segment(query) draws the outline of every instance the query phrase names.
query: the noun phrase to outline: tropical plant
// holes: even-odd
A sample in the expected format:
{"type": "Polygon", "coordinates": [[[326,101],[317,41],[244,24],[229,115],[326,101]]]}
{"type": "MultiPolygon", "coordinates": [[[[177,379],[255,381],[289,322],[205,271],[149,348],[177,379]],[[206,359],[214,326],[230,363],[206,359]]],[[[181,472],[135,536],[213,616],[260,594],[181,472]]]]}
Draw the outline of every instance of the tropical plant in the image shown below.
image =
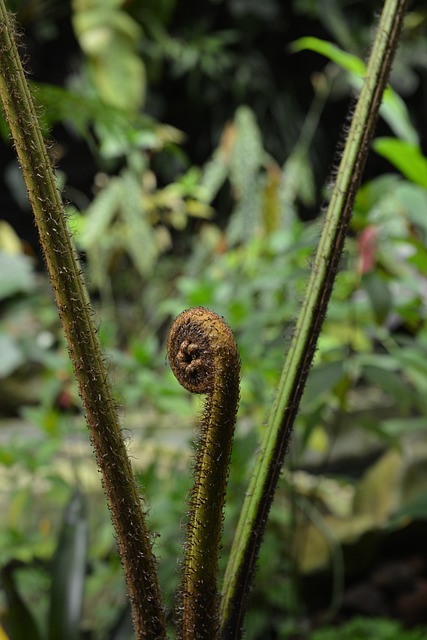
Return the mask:
{"type": "MultiPolygon", "coordinates": [[[[386,0],[361,91],[325,218],[324,228],[294,335],[282,373],[276,400],[272,408],[231,551],[220,603],[217,594],[216,578],[223,504],[238,393],[238,359],[230,330],[214,313],[198,308],[179,316],[170,333],[170,358],[174,372],[184,376],[189,390],[208,393],[196,465],[195,484],[191,496],[187,546],[182,585],[178,633],[182,639],[241,637],[249,592],[268,515],[335,279],[353,206],[392,60],[397,46],[406,2],[386,0]],[[206,356],[213,359],[213,369],[206,356]]],[[[85,411],[98,464],[102,474],[127,581],[137,638],[166,638],[166,622],[150,535],[120,430],[120,425],[76,258],[65,223],[64,214],[26,81],[20,64],[8,15],[3,2],[0,6],[2,25],[0,45],[4,62],[0,78],[2,99],[27,185],[85,411]]],[[[243,227],[241,223],[233,241],[239,242],[243,227]]]]}

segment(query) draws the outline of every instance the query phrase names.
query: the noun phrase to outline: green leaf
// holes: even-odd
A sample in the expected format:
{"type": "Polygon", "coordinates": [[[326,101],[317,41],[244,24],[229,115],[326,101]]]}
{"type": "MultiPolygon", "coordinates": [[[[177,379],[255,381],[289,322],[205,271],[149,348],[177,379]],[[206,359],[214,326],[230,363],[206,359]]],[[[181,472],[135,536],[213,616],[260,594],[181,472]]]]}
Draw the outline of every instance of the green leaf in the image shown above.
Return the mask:
{"type": "Polygon", "coordinates": [[[107,234],[111,226],[114,217],[121,204],[122,192],[121,183],[119,178],[116,177],[111,179],[105,187],[99,192],[86,211],[87,220],[77,240],[83,249],[97,248],[102,237],[107,234]]]}
{"type": "Polygon", "coordinates": [[[427,388],[427,360],[426,353],[421,344],[414,341],[412,346],[405,344],[405,348],[397,347],[391,350],[392,354],[400,364],[404,372],[405,376],[415,387],[421,399],[426,398],[427,388]]]}
{"type": "Polygon", "coordinates": [[[419,141],[418,133],[411,123],[409,113],[404,101],[389,85],[384,92],[382,104],[380,108],[380,114],[390,127],[395,134],[401,139],[411,144],[417,145],[419,141]]]}
{"type": "Polygon", "coordinates": [[[352,54],[346,52],[342,50],[334,44],[330,42],[314,37],[301,37],[290,45],[291,50],[295,53],[305,50],[310,50],[318,53],[326,57],[344,69],[361,77],[363,77],[366,71],[366,65],[359,58],[352,54]]]}
{"type": "Polygon", "coordinates": [[[427,158],[422,154],[419,146],[406,141],[388,137],[377,138],[373,142],[373,148],[378,154],[385,158],[392,164],[408,179],[417,184],[427,188],[427,158]]]}
{"type": "Polygon", "coordinates": [[[77,488],[65,510],[63,522],[53,564],[48,632],[48,640],[78,640],[80,636],[79,626],[80,627],[87,562],[88,527],[85,498],[77,488]]]}
{"type": "Polygon", "coordinates": [[[203,190],[204,198],[207,202],[212,202],[212,201],[227,178],[229,170],[228,159],[223,152],[220,148],[215,151],[211,159],[204,165],[200,180],[200,184],[203,190]]]}
{"type": "MultiPolygon", "coordinates": [[[[411,243],[415,250],[412,256],[408,257],[408,263],[414,266],[423,276],[427,276],[427,249],[423,244],[419,242],[414,241],[411,243]]],[[[427,219],[426,224],[427,226],[427,219]]]]}
{"type": "Polygon", "coordinates": [[[366,182],[359,188],[356,199],[354,217],[353,222],[358,229],[361,225],[363,229],[366,224],[366,217],[370,215],[371,210],[376,208],[378,204],[389,194],[395,191],[401,181],[401,176],[390,174],[386,174],[377,177],[372,180],[366,182]],[[358,222],[360,218],[363,222],[358,222]]]}
{"type": "Polygon", "coordinates": [[[152,226],[149,219],[147,211],[143,209],[141,194],[141,186],[136,176],[129,171],[124,171],[121,177],[120,187],[121,197],[121,217],[124,223],[124,241],[126,250],[139,273],[144,277],[154,265],[159,252],[152,226]]]}
{"type": "Polygon", "coordinates": [[[1,624],[0,625],[0,640],[9,640],[9,638],[5,632],[1,624]]]}
{"type": "Polygon", "coordinates": [[[326,392],[331,391],[338,383],[344,375],[344,360],[338,360],[336,361],[322,364],[313,368],[310,373],[304,393],[304,403],[310,403],[326,392]]]}
{"type": "MultiPolygon", "coordinates": [[[[402,436],[408,433],[417,431],[424,432],[426,423],[425,417],[407,417],[409,418],[400,417],[398,418],[392,418],[381,421],[382,429],[387,435],[395,437],[402,436]]],[[[403,393],[403,385],[401,385],[400,392],[403,393]]]]}
{"type": "Polygon", "coordinates": [[[239,197],[243,194],[255,177],[262,166],[264,157],[264,152],[262,144],[261,134],[252,110],[245,106],[242,106],[237,109],[235,117],[235,127],[236,137],[231,156],[230,171],[231,175],[230,177],[233,187],[237,190],[239,197]]]}
{"type": "MultiPolygon", "coordinates": [[[[359,89],[366,72],[366,65],[358,57],[344,51],[332,43],[313,37],[304,37],[297,40],[290,45],[293,52],[299,52],[305,50],[310,50],[318,53],[324,56],[345,70],[350,73],[350,78],[354,85],[359,89]]],[[[383,97],[383,102],[380,109],[380,114],[389,125],[396,135],[411,144],[418,144],[419,138],[416,130],[411,123],[406,105],[400,96],[389,86],[385,91],[383,97]]]]}
{"type": "Polygon", "coordinates": [[[43,83],[39,83],[31,87],[42,114],[42,120],[46,129],[58,122],[66,122],[71,124],[79,134],[86,138],[91,138],[93,128],[99,140],[101,156],[109,158],[117,157],[126,153],[135,148],[160,148],[167,143],[179,143],[183,139],[183,134],[171,126],[156,123],[153,119],[139,112],[130,113],[128,108],[124,109],[108,104],[97,95],[86,95],[43,83]]]}
{"type": "Polygon", "coordinates": [[[363,286],[368,295],[371,305],[373,311],[378,324],[382,325],[390,312],[391,312],[393,299],[388,283],[377,273],[373,271],[364,275],[362,280],[363,286]]]}
{"type": "Polygon", "coordinates": [[[0,582],[6,597],[7,607],[6,612],[2,614],[2,621],[5,627],[6,632],[12,640],[41,640],[40,633],[32,613],[18,592],[16,587],[11,568],[4,568],[0,575],[0,582]]]}
{"type": "MultiPolygon", "coordinates": [[[[396,401],[396,405],[403,411],[411,411],[416,406],[417,396],[414,390],[406,381],[399,370],[395,370],[382,366],[381,359],[378,366],[375,363],[375,355],[368,360],[372,360],[372,364],[366,364],[363,368],[363,378],[371,385],[376,388],[381,389],[396,401]]],[[[393,428],[388,435],[395,436],[393,428]]],[[[386,425],[385,432],[390,427],[386,425]]]]}
{"type": "Polygon", "coordinates": [[[389,525],[392,529],[402,525],[402,523],[407,524],[409,520],[427,520],[427,493],[422,493],[401,508],[392,515],[389,525]]]}
{"type": "Polygon", "coordinates": [[[15,338],[9,334],[4,333],[0,333],[0,352],[1,356],[0,361],[0,379],[6,377],[15,371],[25,360],[24,355],[15,338]]]}
{"type": "Polygon", "coordinates": [[[234,122],[236,138],[232,150],[230,160],[230,181],[234,196],[237,202],[236,206],[231,216],[227,230],[227,240],[232,244],[249,240],[259,229],[262,217],[262,188],[261,175],[265,154],[262,144],[261,134],[253,113],[247,106],[242,106],[237,109],[234,122]]]}
{"type": "Polygon", "coordinates": [[[107,103],[131,112],[136,112],[143,104],[146,81],[144,64],[137,51],[138,42],[142,35],[142,30],[139,24],[127,13],[116,6],[100,1],[92,3],[76,2],[73,17],[74,28],[80,44],[88,59],[89,68],[94,82],[103,100],[107,103]]]}
{"type": "Polygon", "coordinates": [[[0,301],[18,293],[30,291],[34,289],[35,283],[34,274],[31,259],[27,256],[20,254],[10,254],[0,251],[0,301]]]}
{"type": "Polygon", "coordinates": [[[99,91],[102,98],[106,103],[127,111],[137,111],[142,105],[144,100],[146,79],[145,74],[145,67],[141,59],[127,46],[126,42],[115,41],[113,46],[106,49],[103,53],[102,58],[92,61],[91,68],[99,91]]]}
{"type": "Polygon", "coordinates": [[[425,636],[425,630],[416,630],[418,629],[404,630],[398,621],[388,619],[355,617],[344,625],[336,627],[327,627],[323,629],[315,630],[311,636],[311,640],[422,640],[425,636]]]}
{"type": "Polygon", "coordinates": [[[307,154],[297,147],[290,155],[287,159],[283,167],[283,173],[286,179],[282,179],[281,198],[281,202],[282,206],[285,210],[293,206],[298,198],[307,207],[313,206],[315,199],[315,184],[312,166],[308,158],[307,154]]]}

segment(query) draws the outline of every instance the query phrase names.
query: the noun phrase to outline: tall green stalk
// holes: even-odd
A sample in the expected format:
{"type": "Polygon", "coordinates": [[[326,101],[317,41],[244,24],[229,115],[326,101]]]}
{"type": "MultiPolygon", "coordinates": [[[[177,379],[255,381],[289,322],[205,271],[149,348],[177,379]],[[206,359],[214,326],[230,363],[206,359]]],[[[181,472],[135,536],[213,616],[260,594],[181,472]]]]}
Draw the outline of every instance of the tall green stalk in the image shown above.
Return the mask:
{"type": "Polygon", "coordinates": [[[309,371],[337,272],[356,194],[362,175],[371,140],[373,135],[383,92],[387,83],[393,58],[397,48],[407,0],[386,0],[376,33],[367,68],[366,76],[351,122],[343,155],[339,166],[320,241],[311,274],[291,345],[283,369],[276,399],[272,410],[240,516],[225,575],[221,605],[222,639],[241,638],[244,617],[259,550],[284,458],[289,445],[293,426],[309,371]]]}
{"type": "Polygon", "coordinates": [[[50,276],[85,412],[98,465],[102,473],[104,489],[107,496],[132,605],[137,640],[163,640],[166,636],[166,626],[151,541],[135,480],[126,450],[112,393],[92,319],[92,315],[81,273],[66,224],[65,214],[36,115],[33,102],[18,54],[10,19],[3,0],[0,0],[0,95],[16,148],[39,231],[41,243],[50,276]]]}

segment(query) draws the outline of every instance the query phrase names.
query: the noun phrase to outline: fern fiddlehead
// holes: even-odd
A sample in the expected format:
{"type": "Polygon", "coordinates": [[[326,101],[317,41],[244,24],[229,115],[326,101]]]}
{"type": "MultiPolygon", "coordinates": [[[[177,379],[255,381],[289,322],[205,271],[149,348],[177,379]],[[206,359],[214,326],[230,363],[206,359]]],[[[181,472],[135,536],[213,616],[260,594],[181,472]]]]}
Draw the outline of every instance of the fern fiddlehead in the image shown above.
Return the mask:
{"type": "Polygon", "coordinates": [[[240,362],[233,334],[222,318],[205,308],[199,307],[184,311],[176,319],[171,328],[168,339],[168,357],[173,373],[182,386],[192,393],[207,394],[200,429],[195,465],[195,479],[190,498],[183,574],[179,593],[180,605],[179,637],[183,640],[214,640],[219,637],[219,606],[217,590],[217,577],[223,515],[223,510],[234,429],[239,397],[240,362]]]}

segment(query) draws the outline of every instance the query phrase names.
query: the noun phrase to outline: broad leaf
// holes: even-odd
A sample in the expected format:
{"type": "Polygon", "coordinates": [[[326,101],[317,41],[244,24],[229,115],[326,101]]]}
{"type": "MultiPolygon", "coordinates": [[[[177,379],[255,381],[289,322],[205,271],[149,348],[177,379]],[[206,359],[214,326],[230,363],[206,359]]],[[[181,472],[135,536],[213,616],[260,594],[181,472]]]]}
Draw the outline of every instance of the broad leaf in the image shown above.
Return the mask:
{"type": "MultiPolygon", "coordinates": [[[[351,80],[358,90],[360,88],[366,73],[366,65],[358,57],[344,51],[332,43],[313,37],[303,37],[292,43],[291,47],[294,52],[309,50],[319,53],[350,73],[351,80]]],[[[406,105],[400,96],[389,86],[384,92],[382,105],[380,109],[380,114],[397,136],[410,143],[414,144],[418,144],[419,138],[416,130],[411,123],[406,105]]]]}
{"type": "Polygon", "coordinates": [[[427,159],[422,153],[418,145],[403,140],[399,140],[394,138],[383,137],[373,140],[373,149],[380,155],[385,158],[391,163],[407,178],[411,181],[426,188],[427,188],[427,159]]]}

